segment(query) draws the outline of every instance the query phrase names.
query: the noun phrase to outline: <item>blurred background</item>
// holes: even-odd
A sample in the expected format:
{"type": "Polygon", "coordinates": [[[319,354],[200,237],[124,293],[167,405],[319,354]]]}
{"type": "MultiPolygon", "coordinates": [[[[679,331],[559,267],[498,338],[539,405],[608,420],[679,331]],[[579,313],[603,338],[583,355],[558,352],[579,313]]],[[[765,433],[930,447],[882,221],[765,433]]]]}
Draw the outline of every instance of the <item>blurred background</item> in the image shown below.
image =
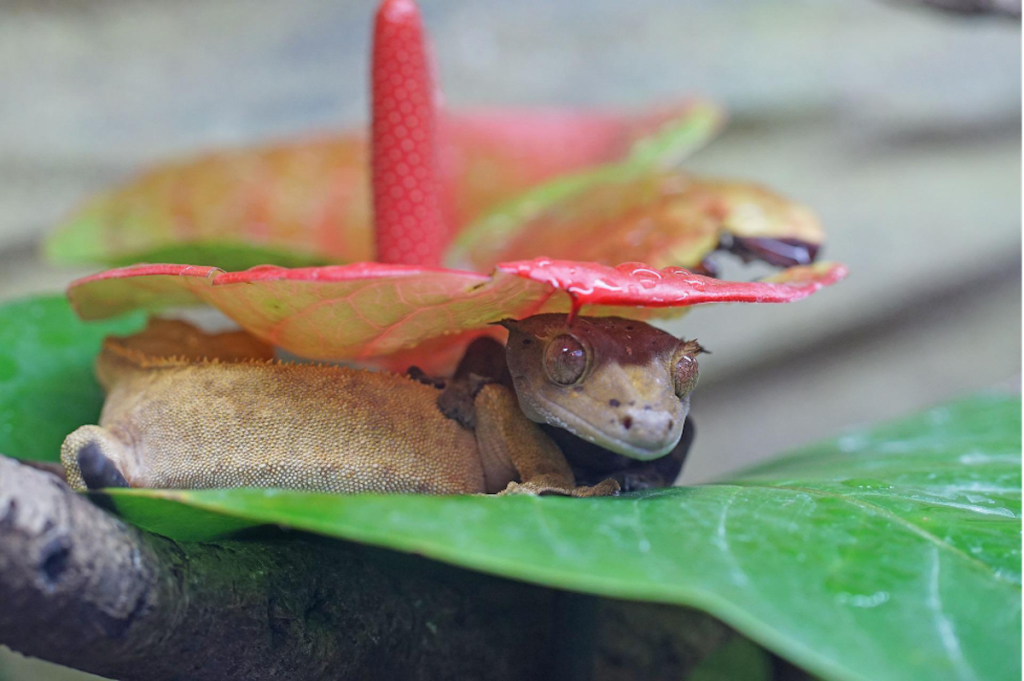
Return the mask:
{"type": "MultiPolygon", "coordinates": [[[[1015,386],[1020,373],[1021,41],[1019,20],[1002,17],[963,17],[905,3],[858,0],[783,1],[575,0],[422,0],[449,105],[574,105],[639,108],[698,92],[724,103],[732,117],[723,135],[688,164],[695,172],[757,180],[818,210],[830,236],[824,255],[850,265],[849,280],[806,301],[786,306],[728,306],[698,309],[670,329],[698,339],[715,354],[702,358],[702,379],[692,409],[700,432],[684,479],[697,482],[855,424],[884,419],[983,388],[1015,386]]],[[[358,125],[366,119],[369,28],[372,0],[66,1],[6,0],[0,12],[0,300],[39,291],[57,291],[81,272],[48,267],[36,256],[40,238],[84,197],[126,178],[147,164],[215,146],[256,143],[299,133],[358,125]]],[[[735,266],[726,275],[753,276],[735,266]]]]}
{"type": "MultiPolygon", "coordinates": [[[[854,425],[878,421],[983,389],[1018,390],[1021,370],[1021,41],[1019,20],[998,16],[962,17],[906,3],[859,0],[630,0],[422,0],[449,104],[574,105],[638,108],[698,92],[726,104],[732,119],[723,136],[689,163],[693,171],[760,181],[818,210],[830,235],[824,257],[847,262],[850,279],[806,301],[786,306],[728,306],[700,309],[669,328],[699,340],[715,354],[701,358],[702,379],[692,407],[699,432],[683,481],[702,481],[854,425]]],[[[36,256],[42,236],[82,199],[154,162],[215,146],[255,143],[299,133],[358,125],[366,119],[370,0],[66,1],[2,0],[0,15],[0,299],[60,289],[84,272],[49,267],[36,256]]],[[[41,678],[39,668],[8,657],[0,670],[9,679],[41,678]]]]}

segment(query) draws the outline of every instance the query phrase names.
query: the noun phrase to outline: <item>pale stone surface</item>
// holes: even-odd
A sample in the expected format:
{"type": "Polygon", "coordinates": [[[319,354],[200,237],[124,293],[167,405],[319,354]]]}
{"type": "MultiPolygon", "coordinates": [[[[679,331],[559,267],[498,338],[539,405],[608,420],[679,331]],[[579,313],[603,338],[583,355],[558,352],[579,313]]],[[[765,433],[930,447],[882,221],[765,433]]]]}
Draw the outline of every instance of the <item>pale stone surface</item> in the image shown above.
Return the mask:
{"type": "Polygon", "coordinates": [[[697,425],[697,437],[681,481],[689,484],[723,478],[723,474],[765,459],[768,454],[839,435],[845,429],[870,425],[980,391],[991,390],[1020,392],[1021,292],[1019,280],[1008,278],[995,285],[983,300],[960,294],[943,305],[928,303],[903,309],[875,324],[832,335],[821,345],[741,367],[712,365],[711,361],[701,361],[709,373],[721,369],[716,379],[694,392],[692,411],[697,425]]]}

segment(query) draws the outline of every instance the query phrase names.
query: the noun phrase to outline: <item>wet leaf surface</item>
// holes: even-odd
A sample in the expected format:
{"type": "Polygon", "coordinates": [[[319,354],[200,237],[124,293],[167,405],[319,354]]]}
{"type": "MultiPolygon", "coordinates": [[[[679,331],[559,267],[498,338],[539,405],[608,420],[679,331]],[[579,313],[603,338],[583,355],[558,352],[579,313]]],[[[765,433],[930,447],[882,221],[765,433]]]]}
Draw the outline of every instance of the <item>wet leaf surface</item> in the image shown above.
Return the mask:
{"type": "Polygon", "coordinates": [[[735,477],[729,483],[646,492],[609,499],[315,495],[272,490],[174,491],[119,491],[111,497],[122,514],[149,529],[185,539],[205,538],[237,528],[240,523],[270,523],[419,554],[464,567],[550,586],[614,597],[687,605],[709,611],[755,641],[827,679],[1014,679],[1021,674],[1020,507],[1021,404],[1019,398],[981,397],[939,408],[880,429],[849,434],[735,477]]]}
{"type": "Polygon", "coordinates": [[[627,263],[615,268],[596,264],[541,259],[500,264],[491,277],[464,271],[369,263],[293,270],[269,266],[229,274],[216,268],[181,265],[150,265],[111,270],[73,283],[68,294],[79,315],[94,320],[141,309],[153,311],[172,306],[210,304],[262,339],[302,357],[325,360],[369,358],[411,349],[431,339],[482,330],[494,322],[549,312],[569,312],[574,299],[587,315],[614,315],[644,319],[675,314],[690,305],[719,302],[787,302],[800,299],[845,277],[845,267],[828,263],[790,268],[763,282],[722,281],[677,269],[658,270],[639,263],[627,263]]]}

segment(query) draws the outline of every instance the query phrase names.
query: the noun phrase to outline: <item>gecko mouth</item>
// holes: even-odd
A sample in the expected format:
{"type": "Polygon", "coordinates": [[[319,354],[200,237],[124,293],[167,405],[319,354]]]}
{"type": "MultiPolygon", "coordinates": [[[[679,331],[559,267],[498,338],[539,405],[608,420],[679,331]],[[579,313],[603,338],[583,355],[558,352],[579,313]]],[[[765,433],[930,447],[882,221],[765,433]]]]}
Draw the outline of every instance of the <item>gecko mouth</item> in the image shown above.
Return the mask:
{"type": "Polygon", "coordinates": [[[635,460],[646,461],[660,458],[670,453],[678,442],[682,434],[681,430],[674,438],[665,439],[661,445],[655,448],[649,448],[611,436],[605,433],[598,432],[597,436],[592,437],[569,430],[575,435],[611,451],[635,460]]]}
{"type": "MultiPolygon", "coordinates": [[[[671,417],[668,421],[664,436],[627,439],[597,428],[581,428],[574,425],[582,420],[576,415],[558,404],[548,403],[540,406],[536,400],[528,398],[528,407],[523,410],[531,420],[564,430],[576,437],[610,451],[635,460],[648,461],[660,458],[671,452],[681,439],[685,414],[671,417]]],[[[638,426],[636,420],[626,416],[622,421],[618,421],[627,431],[638,426]]]]}

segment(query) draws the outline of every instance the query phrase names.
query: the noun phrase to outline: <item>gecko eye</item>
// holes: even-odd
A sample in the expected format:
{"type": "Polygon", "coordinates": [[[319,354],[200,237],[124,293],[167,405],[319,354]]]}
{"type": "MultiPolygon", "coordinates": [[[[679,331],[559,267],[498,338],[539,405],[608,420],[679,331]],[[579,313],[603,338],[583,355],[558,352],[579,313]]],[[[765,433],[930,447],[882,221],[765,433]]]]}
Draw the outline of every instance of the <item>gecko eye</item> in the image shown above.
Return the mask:
{"type": "Polygon", "coordinates": [[[584,375],[588,362],[587,352],[582,343],[571,335],[565,334],[556,337],[549,343],[545,351],[544,362],[545,371],[551,380],[560,385],[569,385],[575,383],[584,375]]]}
{"type": "Polygon", "coordinates": [[[681,399],[693,391],[697,385],[699,374],[699,369],[697,361],[692,355],[684,354],[679,359],[674,369],[673,375],[676,395],[681,399]]]}

